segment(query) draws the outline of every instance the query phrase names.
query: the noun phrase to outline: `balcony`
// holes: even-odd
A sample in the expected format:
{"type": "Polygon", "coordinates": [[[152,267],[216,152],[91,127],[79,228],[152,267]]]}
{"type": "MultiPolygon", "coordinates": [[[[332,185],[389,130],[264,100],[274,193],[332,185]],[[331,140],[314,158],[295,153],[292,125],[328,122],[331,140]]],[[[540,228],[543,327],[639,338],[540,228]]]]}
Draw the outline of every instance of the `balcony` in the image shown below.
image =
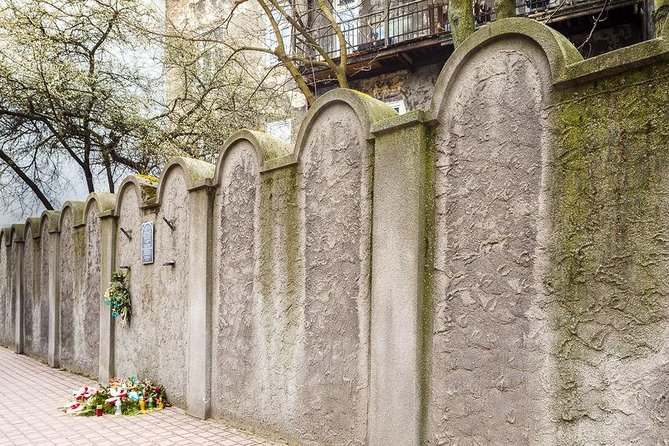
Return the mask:
{"type": "MultiPolygon", "coordinates": [[[[401,3],[397,0],[390,0],[385,3],[334,11],[345,38],[349,60],[347,66],[350,75],[356,76],[361,73],[369,75],[398,69],[398,63],[409,69],[419,64],[429,64],[447,58],[453,50],[448,20],[448,5],[446,1],[432,0],[420,0],[401,3]]],[[[605,7],[609,13],[624,8],[639,10],[640,0],[517,0],[517,15],[532,18],[555,26],[558,22],[595,16],[605,7]]],[[[335,60],[340,56],[340,41],[330,26],[314,26],[311,32],[326,53],[335,60]]],[[[484,0],[473,7],[477,28],[496,19],[491,0],[484,0]]],[[[301,68],[312,82],[326,82],[332,78],[328,69],[311,66],[301,68]]],[[[312,58],[321,59],[320,55],[306,53],[312,58]]],[[[630,11],[624,10],[621,15],[627,17],[630,11]]],[[[586,28],[586,20],[582,19],[582,28],[586,28]]],[[[306,48],[298,39],[298,47],[306,48]]]]}

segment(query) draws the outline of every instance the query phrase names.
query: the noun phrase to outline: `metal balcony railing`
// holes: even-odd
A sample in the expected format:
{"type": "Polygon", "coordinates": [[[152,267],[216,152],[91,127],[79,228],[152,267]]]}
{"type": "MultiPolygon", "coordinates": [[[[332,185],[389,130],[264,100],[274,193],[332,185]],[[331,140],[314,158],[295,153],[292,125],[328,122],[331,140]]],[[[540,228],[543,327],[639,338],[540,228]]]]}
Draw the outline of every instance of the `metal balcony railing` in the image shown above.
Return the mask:
{"type": "MultiPolygon", "coordinates": [[[[431,36],[448,35],[450,31],[448,20],[448,6],[446,2],[440,3],[433,0],[420,0],[396,4],[394,0],[384,8],[362,14],[357,11],[345,11],[337,13],[338,21],[344,36],[348,55],[352,56],[431,36]]],[[[552,20],[575,11],[603,7],[607,0],[517,0],[517,15],[533,17],[543,21],[552,20]]],[[[340,41],[331,26],[321,26],[312,29],[312,33],[323,50],[331,57],[337,59],[340,55],[340,41]]],[[[477,27],[495,20],[495,14],[490,0],[474,0],[473,10],[477,27]]],[[[309,56],[321,59],[313,50],[309,51],[304,43],[298,37],[297,42],[298,49],[309,56]]],[[[636,0],[609,0],[608,8],[623,4],[632,3],[636,0]]]]}
{"type": "MultiPolygon", "coordinates": [[[[344,11],[337,13],[338,21],[346,42],[347,54],[352,55],[359,52],[381,48],[431,35],[435,35],[448,32],[447,11],[447,6],[435,4],[424,0],[419,0],[397,5],[390,5],[386,11],[382,9],[362,14],[349,11],[344,11]]],[[[313,28],[312,33],[321,47],[329,56],[334,58],[339,57],[341,45],[338,37],[330,25],[313,28]]]]}

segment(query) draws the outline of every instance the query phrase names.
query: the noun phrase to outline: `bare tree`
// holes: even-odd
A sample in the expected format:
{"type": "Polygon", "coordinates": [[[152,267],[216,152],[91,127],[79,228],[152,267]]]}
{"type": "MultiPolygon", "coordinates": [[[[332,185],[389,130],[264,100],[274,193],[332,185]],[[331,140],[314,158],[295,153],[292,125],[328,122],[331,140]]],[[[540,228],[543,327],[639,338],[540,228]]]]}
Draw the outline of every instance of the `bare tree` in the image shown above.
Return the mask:
{"type": "MultiPolygon", "coordinates": [[[[348,88],[347,63],[351,45],[340,25],[341,19],[341,11],[336,10],[330,0],[311,0],[305,3],[298,0],[237,0],[231,9],[220,14],[216,20],[211,20],[210,26],[190,34],[193,40],[204,42],[215,42],[221,47],[225,48],[226,60],[235,59],[242,53],[253,59],[249,54],[265,55],[255,59],[256,72],[265,72],[264,78],[282,79],[281,71],[285,72],[310,105],[316,100],[304,71],[306,67],[327,68],[340,88],[348,88]],[[327,40],[334,48],[328,48],[323,36],[327,36],[327,40]],[[269,65],[261,60],[275,62],[269,65]],[[274,74],[268,75],[268,71],[274,74]]],[[[170,25],[180,37],[187,34],[184,26],[173,21],[170,25]]]]}
{"type": "Polygon", "coordinates": [[[119,178],[130,172],[156,174],[168,156],[182,154],[212,158],[229,134],[240,127],[255,127],[273,110],[254,78],[240,74],[240,58],[218,61],[209,45],[192,46],[177,57],[166,57],[177,49],[165,39],[164,12],[141,0],[0,0],[0,189],[2,202],[25,204],[34,196],[44,208],[53,209],[59,205],[59,191],[73,178],[80,177],[88,190],[113,190],[119,178]],[[181,77],[185,87],[168,93],[165,73],[181,77]]]}

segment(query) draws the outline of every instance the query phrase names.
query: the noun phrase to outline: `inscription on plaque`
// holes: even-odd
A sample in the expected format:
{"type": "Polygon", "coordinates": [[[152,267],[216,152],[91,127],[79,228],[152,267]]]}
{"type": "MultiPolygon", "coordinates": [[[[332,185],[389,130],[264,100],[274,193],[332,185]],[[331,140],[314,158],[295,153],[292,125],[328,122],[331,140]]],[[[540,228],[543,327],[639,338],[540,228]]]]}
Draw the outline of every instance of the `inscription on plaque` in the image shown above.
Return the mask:
{"type": "Polygon", "coordinates": [[[141,255],[143,264],[154,264],[154,223],[151,221],[142,224],[141,237],[141,255]]]}

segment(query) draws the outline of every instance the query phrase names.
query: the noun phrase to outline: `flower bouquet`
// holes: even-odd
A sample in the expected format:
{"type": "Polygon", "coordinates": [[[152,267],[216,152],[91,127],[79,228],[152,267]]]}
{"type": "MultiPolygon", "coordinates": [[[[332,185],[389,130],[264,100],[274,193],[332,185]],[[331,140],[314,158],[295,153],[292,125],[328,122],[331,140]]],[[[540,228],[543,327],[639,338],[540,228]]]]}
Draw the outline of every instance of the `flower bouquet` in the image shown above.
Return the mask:
{"type": "Polygon", "coordinates": [[[119,318],[122,324],[127,325],[129,321],[132,312],[131,305],[130,291],[126,274],[120,271],[115,271],[112,275],[112,279],[104,294],[104,303],[110,306],[112,315],[115,318],[119,318]]]}
{"type": "Polygon", "coordinates": [[[61,408],[67,413],[86,416],[105,413],[110,414],[119,413],[125,415],[133,415],[155,410],[159,410],[168,405],[164,387],[147,379],[141,380],[132,375],[128,380],[111,379],[108,386],[93,387],[85,386],[72,393],[74,399],[61,408]]]}

